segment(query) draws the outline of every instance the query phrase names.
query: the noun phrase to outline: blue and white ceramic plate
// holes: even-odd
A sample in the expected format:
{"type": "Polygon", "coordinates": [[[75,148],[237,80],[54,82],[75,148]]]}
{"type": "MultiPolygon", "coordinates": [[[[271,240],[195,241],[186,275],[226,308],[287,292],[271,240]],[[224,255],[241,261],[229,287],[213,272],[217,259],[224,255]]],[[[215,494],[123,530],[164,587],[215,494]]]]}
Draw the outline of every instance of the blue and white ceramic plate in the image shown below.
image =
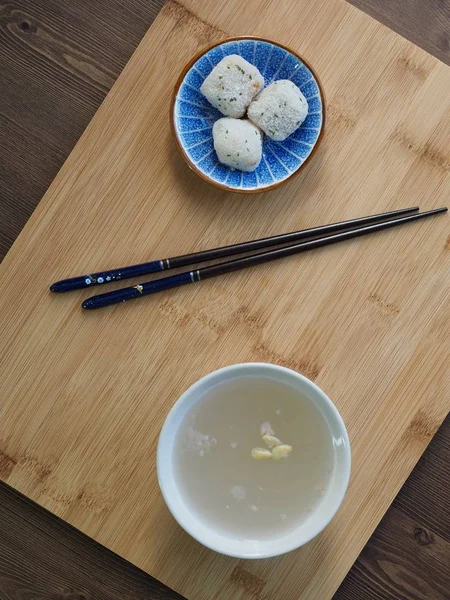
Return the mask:
{"type": "Polygon", "coordinates": [[[189,166],[204,179],[214,185],[226,190],[245,193],[260,192],[273,189],[296,174],[313,154],[321,139],[325,120],[325,107],[323,93],[318,77],[306,62],[292,51],[277,43],[259,38],[246,37],[229,39],[208,48],[195,57],[184,69],[175,87],[171,111],[171,124],[179,150],[189,166]],[[308,116],[299,129],[282,142],[275,142],[264,135],[262,160],[257,169],[250,173],[230,169],[219,162],[213,146],[212,129],[213,123],[223,115],[208,103],[200,91],[200,87],[213,68],[226,56],[236,53],[258,68],[264,77],[266,86],[278,79],[289,79],[299,87],[308,101],[308,116]]]}

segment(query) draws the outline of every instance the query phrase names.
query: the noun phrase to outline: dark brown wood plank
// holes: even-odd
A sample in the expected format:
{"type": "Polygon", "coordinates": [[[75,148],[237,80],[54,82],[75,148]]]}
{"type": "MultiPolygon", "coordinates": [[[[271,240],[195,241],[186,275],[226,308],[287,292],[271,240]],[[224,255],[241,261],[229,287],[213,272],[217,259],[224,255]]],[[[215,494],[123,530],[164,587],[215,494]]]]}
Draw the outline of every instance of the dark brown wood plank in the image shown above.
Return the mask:
{"type": "Polygon", "coordinates": [[[80,532],[4,484],[0,483],[0,600],[30,599],[49,600],[129,600],[133,599],[152,600],[183,600],[183,598],[153,578],[84,535],[80,532]]]}
{"type": "MultiPolygon", "coordinates": [[[[0,0],[0,260],[12,243],[161,7],[162,0],[0,0]]],[[[336,600],[401,600],[450,598],[450,419],[447,419],[336,594],[336,600]]],[[[151,578],[3,485],[0,489],[0,599],[35,597],[43,599],[136,598],[179,598],[151,578]]],[[[354,4],[450,65],[450,0],[351,0],[354,4]]]]}
{"type": "Polygon", "coordinates": [[[0,0],[0,261],[12,244],[109,90],[157,14],[164,0],[64,0],[0,0]]]}
{"type": "Polygon", "coordinates": [[[448,416],[372,536],[337,592],[333,600],[450,600],[450,416],[448,416]]]}
{"type": "Polygon", "coordinates": [[[351,3],[422,48],[450,66],[450,0],[347,0],[351,3]]]}

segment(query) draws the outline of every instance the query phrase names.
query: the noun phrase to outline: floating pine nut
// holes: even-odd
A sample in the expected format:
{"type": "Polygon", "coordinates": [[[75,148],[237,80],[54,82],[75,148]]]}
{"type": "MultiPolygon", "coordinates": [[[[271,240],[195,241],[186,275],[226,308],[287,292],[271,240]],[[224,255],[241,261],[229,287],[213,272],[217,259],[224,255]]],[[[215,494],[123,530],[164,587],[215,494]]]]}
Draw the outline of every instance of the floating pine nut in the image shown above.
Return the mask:
{"type": "Polygon", "coordinates": [[[262,436],[263,441],[264,441],[269,448],[272,448],[281,445],[282,443],[278,438],[272,435],[267,434],[262,436]]]}
{"type": "Polygon", "coordinates": [[[253,448],[251,451],[251,457],[257,460],[269,459],[272,457],[272,453],[268,450],[264,448],[253,448]]]}
{"type": "Polygon", "coordinates": [[[292,446],[284,444],[275,447],[272,451],[272,458],[276,460],[280,459],[285,458],[290,454],[292,450],[292,446]]]}

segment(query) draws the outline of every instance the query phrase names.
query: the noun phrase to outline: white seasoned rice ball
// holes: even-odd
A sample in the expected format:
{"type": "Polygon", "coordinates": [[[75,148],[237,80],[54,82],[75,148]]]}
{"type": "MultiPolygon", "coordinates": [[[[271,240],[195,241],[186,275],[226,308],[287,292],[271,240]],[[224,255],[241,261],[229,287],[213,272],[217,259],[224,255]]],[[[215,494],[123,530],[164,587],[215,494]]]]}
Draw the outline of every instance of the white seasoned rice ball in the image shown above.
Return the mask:
{"type": "Polygon", "coordinates": [[[297,86],[292,82],[288,80],[278,80],[271,84],[261,92],[257,99],[252,102],[248,109],[248,117],[265,132],[267,136],[276,141],[282,141],[294,132],[306,118],[308,111],[308,105],[305,98],[297,86]]]}
{"type": "Polygon", "coordinates": [[[254,171],[258,166],[262,157],[262,135],[258,127],[248,120],[241,120],[230,118],[221,118],[214,123],[213,132],[214,147],[220,162],[229,167],[247,172],[254,171]]]}
{"type": "Polygon", "coordinates": [[[256,67],[238,55],[231,55],[222,59],[213,69],[204,81],[200,89],[201,92],[213,106],[225,115],[230,117],[239,118],[243,116],[248,106],[252,100],[260,91],[264,86],[264,78],[256,67]]]}

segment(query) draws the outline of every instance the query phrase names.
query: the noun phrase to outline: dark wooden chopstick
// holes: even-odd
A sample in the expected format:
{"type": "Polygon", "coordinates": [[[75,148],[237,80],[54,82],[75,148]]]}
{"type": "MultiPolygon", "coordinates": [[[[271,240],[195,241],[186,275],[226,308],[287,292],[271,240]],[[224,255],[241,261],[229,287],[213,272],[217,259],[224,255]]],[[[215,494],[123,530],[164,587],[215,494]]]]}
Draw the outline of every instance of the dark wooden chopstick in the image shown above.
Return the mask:
{"type": "Polygon", "coordinates": [[[153,261],[106,271],[99,272],[57,281],[50,286],[51,292],[65,292],[144,275],[215,259],[277,245],[296,241],[364,225],[418,211],[420,207],[416,206],[336,223],[260,239],[193,253],[180,256],[153,261]]]}
{"type": "Polygon", "coordinates": [[[121,289],[89,298],[82,303],[82,307],[89,310],[103,307],[151,294],[168,289],[199,281],[285,257],[302,252],[368,234],[442,213],[447,211],[446,207],[378,223],[364,226],[349,231],[341,232],[285,247],[256,254],[164,278],[121,289]]]}

